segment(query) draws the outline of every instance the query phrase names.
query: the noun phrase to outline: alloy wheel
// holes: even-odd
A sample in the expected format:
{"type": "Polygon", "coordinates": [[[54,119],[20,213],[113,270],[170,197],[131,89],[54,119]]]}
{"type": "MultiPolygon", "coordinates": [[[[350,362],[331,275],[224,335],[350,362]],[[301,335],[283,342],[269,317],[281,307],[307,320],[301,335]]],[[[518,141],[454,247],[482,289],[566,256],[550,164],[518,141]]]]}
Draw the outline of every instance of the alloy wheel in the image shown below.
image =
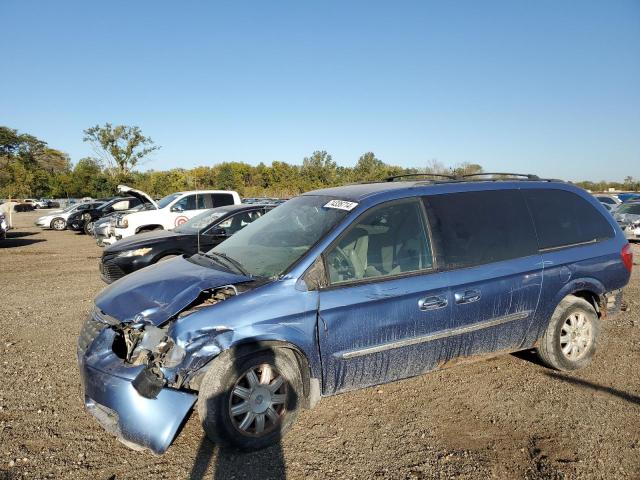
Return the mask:
{"type": "Polygon", "coordinates": [[[58,230],[64,230],[66,226],[66,223],[64,219],[60,218],[57,218],[53,220],[53,229],[58,230]]]}
{"type": "Polygon", "coordinates": [[[279,427],[286,412],[287,388],[287,383],[283,376],[272,365],[262,364],[250,368],[239,377],[232,390],[229,401],[229,414],[235,428],[245,435],[254,436],[262,436],[279,427]]]}
{"type": "Polygon", "coordinates": [[[560,336],[560,344],[562,352],[567,358],[573,361],[580,359],[584,356],[593,342],[593,330],[591,320],[582,312],[574,312],[566,319],[562,326],[560,336]]]}

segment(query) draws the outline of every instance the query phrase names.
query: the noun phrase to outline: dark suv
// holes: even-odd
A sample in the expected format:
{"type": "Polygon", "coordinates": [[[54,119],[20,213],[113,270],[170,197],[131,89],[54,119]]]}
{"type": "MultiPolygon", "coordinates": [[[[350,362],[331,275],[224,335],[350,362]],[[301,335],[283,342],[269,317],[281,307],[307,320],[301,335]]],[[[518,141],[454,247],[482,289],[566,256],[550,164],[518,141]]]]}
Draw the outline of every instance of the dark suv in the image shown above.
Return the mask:
{"type": "Polygon", "coordinates": [[[87,409],[109,430],[131,446],[165,452],[195,403],[206,434],[214,441],[247,449],[264,447],[280,439],[301,407],[312,407],[321,397],[409,377],[486,355],[535,348],[546,366],[564,371],[585,367],[594,357],[602,323],[621,309],[622,289],[629,280],[633,263],[630,248],[620,227],[593,196],[571,184],[528,176],[487,176],[481,177],[453,177],[440,180],[393,178],[389,181],[325,189],[304,194],[267,213],[207,253],[172,260],[137,271],[104,289],[95,300],[95,308],[81,332],[77,353],[82,375],[87,409]]]}
{"type": "Polygon", "coordinates": [[[116,212],[129,210],[143,203],[141,199],[136,197],[116,197],[107,201],[103,204],[97,207],[80,211],[74,213],[67,219],[66,228],[73,231],[76,231],[90,235],[93,231],[93,227],[96,221],[105,216],[116,212]]]}

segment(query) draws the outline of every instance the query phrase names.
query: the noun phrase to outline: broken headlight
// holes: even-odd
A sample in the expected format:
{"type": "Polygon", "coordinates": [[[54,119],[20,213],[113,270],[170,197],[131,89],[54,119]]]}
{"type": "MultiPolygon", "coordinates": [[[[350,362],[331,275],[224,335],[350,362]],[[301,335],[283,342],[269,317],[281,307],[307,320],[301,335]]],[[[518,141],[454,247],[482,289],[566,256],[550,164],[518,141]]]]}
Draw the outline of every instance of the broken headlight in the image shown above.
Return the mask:
{"type": "Polygon", "coordinates": [[[114,340],[113,351],[127,362],[133,365],[154,365],[171,368],[177,366],[183,359],[185,355],[185,350],[174,342],[165,329],[146,324],[141,325],[122,324],[114,327],[117,333],[116,339],[114,340]]]}

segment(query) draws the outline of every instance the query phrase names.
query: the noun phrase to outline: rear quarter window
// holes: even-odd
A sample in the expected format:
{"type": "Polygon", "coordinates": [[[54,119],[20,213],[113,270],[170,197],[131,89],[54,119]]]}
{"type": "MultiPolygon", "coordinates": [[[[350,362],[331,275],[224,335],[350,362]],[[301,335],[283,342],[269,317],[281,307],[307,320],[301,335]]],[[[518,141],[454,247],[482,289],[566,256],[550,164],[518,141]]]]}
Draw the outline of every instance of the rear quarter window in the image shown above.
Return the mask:
{"type": "Polygon", "coordinates": [[[538,249],[534,228],[523,198],[518,190],[498,190],[494,191],[468,192],[429,196],[424,199],[432,229],[437,240],[445,268],[450,269],[469,267],[536,254],[538,249]]]}
{"type": "Polygon", "coordinates": [[[234,200],[233,195],[229,194],[211,194],[211,199],[213,207],[218,207],[230,205],[234,205],[234,200]]]}
{"type": "Polygon", "coordinates": [[[533,190],[523,190],[523,194],[526,200],[535,224],[538,236],[540,249],[549,249],[604,240],[614,236],[613,228],[601,213],[587,201],[575,193],[563,190],[545,189],[537,189],[533,190]]]}

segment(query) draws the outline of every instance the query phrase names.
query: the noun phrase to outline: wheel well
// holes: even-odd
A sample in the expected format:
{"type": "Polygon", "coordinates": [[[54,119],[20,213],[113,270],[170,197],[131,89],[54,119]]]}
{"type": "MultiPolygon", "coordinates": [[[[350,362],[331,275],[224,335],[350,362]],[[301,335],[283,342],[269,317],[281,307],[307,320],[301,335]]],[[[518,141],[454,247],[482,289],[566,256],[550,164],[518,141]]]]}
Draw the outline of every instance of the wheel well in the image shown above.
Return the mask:
{"type": "Polygon", "coordinates": [[[572,293],[572,295],[585,300],[591,304],[600,318],[602,315],[601,307],[602,303],[601,296],[589,290],[580,290],[572,293]]]}
{"type": "Polygon", "coordinates": [[[146,225],[139,227],[136,229],[136,233],[151,231],[158,230],[162,230],[164,229],[162,225],[146,225]]]}
{"type": "Polygon", "coordinates": [[[318,379],[311,377],[311,372],[307,357],[297,346],[283,341],[256,341],[236,345],[225,351],[220,355],[230,355],[236,358],[242,357],[263,351],[275,349],[286,349],[292,351],[295,356],[302,378],[304,398],[301,401],[301,405],[305,408],[312,408],[320,398],[320,384],[318,379]]]}

